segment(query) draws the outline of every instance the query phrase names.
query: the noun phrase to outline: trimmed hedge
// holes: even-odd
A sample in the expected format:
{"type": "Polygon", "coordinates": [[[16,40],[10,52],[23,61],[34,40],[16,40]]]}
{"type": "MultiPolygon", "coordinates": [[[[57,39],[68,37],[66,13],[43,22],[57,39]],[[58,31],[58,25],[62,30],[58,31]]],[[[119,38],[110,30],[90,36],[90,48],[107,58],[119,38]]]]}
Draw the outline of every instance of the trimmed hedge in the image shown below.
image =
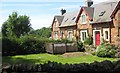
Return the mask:
{"type": "Polygon", "coordinates": [[[73,41],[69,41],[68,39],[55,40],[41,37],[40,36],[32,35],[25,35],[27,36],[23,36],[19,38],[13,37],[8,37],[10,38],[6,37],[3,37],[2,40],[2,55],[5,56],[20,55],[30,54],[45,53],[46,51],[45,44],[48,43],[66,43],[64,44],[71,43],[75,43],[73,41]]]}
{"type": "Polygon", "coordinates": [[[17,55],[32,54],[42,53],[45,52],[45,45],[44,47],[45,42],[41,40],[31,37],[23,37],[21,38],[2,38],[2,55],[5,56],[17,55]]]}

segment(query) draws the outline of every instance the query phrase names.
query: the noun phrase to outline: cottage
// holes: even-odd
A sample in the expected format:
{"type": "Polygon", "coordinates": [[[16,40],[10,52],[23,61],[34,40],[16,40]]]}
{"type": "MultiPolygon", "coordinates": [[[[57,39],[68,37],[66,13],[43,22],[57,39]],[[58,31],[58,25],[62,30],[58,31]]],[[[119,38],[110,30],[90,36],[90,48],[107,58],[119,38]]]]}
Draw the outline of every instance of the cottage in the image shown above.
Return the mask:
{"type": "Polygon", "coordinates": [[[52,25],[52,38],[55,39],[59,39],[68,38],[70,40],[74,40],[76,39],[76,35],[83,43],[85,39],[90,36],[93,37],[93,41],[95,46],[99,46],[100,45],[101,37],[109,43],[116,44],[118,43],[117,40],[119,38],[120,34],[120,1],[118,0],[113,1],[111,0],[97,4],[93,5],[93,1],[91,0],[86,0],[86,6],[81,7],[80,10],[71,12],[65,12],[67,11],[63,9],[61,10],[62,14],[63,15],[55,16],[52,25]]]}

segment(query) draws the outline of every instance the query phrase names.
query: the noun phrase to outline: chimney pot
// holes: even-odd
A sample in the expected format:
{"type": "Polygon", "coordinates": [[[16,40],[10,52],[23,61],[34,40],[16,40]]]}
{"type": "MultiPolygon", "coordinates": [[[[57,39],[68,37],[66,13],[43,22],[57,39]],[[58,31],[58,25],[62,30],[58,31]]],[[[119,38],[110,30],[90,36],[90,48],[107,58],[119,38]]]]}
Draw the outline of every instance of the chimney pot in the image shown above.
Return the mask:
{"type": "Polygon", "coordinates": [[[61,9],[61,15],[62,15],[67,12],[66,11],[65,9],[61,9]]]}
{"type": "Polygon", "coordinates": [[[91,0],[86,0],[86,6],[89,7],[93,4],[93,1],[91,0]]]}

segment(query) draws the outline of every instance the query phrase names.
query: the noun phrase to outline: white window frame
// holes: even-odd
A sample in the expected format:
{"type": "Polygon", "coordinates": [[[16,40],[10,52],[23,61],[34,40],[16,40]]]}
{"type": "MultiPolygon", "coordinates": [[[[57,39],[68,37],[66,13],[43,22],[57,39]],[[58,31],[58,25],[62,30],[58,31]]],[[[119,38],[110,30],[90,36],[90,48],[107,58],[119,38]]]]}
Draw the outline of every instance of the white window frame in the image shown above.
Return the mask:
{"type": "Polygon", "coordinates": [[[84,14],[82,15],[81,16],[81,22],[82,24],[86,24],[86,15],[84,14]],[[83,17],[84,15],[84,19],[83,17]],[[84,20],[84,21],[83,22],[83,20],[84,20]]]}
{"type": "Polygon", "coordinates": [[[107,29],[103,29],[103,36],[105,41],[109,41],[110,36],[109,35],[110,35],[109,30],[109,28],[105,28],[107,29]],[[108,40],[106,37],[106,32],[105,34],[106,30],[108,32],[108,40]]]}
{"type": "Polygon", "coordinates": [[[72,41],[73,35],[73,31],[71,30],[72,31],[68,31],[68,39],[72,41]],[[72,35],[72,36],[69,34],[70,32],[72,35]]]}
{"type": "Polygon", "coordinates": [[[58,39],[58,31],[55,31],[54,34],[55,41],[56,40],[58,39]],[[56,33],[57,33],[57,34],[56,35],[56,33]]]}
{"type": "Polygon", "coordinates": [[[62,37],[63,39],[64,35],[64,31],[60,31],[60,37],[62,37]]]}
{"type": "Polygon", "coordinates": [[[84,42],[85,38],[84,41],[82,36],[84,35],[81,33],[85,32],[86,34],[86,39],[88,37],[88,33],[87,30],[81,30],[80,33],[81,41],[84,42]]]}

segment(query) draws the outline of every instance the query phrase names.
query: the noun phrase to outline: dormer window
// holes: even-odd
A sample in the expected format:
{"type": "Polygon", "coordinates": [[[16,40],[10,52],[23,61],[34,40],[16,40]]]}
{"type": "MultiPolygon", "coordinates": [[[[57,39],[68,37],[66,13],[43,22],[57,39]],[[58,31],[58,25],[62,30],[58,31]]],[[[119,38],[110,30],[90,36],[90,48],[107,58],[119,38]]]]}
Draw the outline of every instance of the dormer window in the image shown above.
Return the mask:
{"type": "Polygon", "coordinates": [[[103,16],[104,15],[106,11],[101,11],[103,12],[100,12],[99,16],[103,16]]]}
{"type": "Polygon", "coordinates": [[[82,15],[82,23],[85,23],[86,21],[86,16],[84,15],[82,15]]]}
{"type": "Polygon", "coordinates": [[[73,20],[77,17],[73,17],[72,20],[73,20]]]}
{"type": "Polygon", "coordinates": [[[66,23],[68,21],[68,17],[65,21],[66,23]]]}

